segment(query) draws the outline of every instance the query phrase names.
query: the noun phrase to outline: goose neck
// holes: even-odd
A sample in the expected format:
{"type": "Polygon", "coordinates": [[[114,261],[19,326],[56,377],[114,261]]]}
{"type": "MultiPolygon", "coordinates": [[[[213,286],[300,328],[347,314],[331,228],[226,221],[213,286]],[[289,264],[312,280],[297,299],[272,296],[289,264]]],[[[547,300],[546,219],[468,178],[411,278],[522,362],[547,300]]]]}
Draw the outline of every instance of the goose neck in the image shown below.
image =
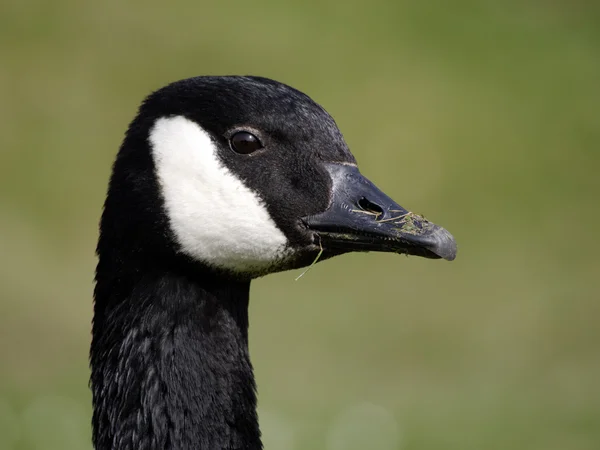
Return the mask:
{"type": "Polygon", "coordinates": [[[162,273],[130,278],[118,277],[104,280],[100,273],[97,278],[92,343],[90,357],[94,411],[93,420],[94,445],[97,450],[120,449],[262,449],[256,414],[255,382],[248,351],[248,314],[249,282],[201,278],[169,273],[162,273]]]}

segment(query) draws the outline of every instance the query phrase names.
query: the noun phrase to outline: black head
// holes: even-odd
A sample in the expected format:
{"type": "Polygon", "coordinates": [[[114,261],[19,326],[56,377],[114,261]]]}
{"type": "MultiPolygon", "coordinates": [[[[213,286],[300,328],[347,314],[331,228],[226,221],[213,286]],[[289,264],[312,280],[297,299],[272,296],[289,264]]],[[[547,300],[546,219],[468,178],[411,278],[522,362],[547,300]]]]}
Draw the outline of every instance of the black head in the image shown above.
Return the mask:
{"type": "Polygon", "coordinates": [[[304,94],[284,84],[258,77],[198,77],[173,83],[149,96],[142,105],[128,132],[115,164],[103,217],[99,254],[113,254],[113,260],[126,261],[174,263],[190,262],[245,278],[310,264],[322,247],[324,258],[351,251],[388,251],[454,260],[457,246],[448,232],[399,206],[359,173],[354,159],[333,119],[324,109],[304,94]]]}

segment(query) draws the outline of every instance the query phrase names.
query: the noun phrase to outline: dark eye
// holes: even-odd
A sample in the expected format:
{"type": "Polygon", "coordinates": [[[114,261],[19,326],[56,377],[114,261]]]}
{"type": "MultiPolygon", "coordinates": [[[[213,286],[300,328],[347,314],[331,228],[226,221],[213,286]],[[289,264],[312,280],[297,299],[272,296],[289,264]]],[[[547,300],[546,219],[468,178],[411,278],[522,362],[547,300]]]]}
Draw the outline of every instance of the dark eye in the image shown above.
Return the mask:
{"type": "Polygon", "coordinates": [[[234,134],[230,139],[230,145],[232,149],[236,152],[240,154],[249,154],[263,147],[259,139],[253,134],[249,132],[245,131],[239,131],[234,134]]]}

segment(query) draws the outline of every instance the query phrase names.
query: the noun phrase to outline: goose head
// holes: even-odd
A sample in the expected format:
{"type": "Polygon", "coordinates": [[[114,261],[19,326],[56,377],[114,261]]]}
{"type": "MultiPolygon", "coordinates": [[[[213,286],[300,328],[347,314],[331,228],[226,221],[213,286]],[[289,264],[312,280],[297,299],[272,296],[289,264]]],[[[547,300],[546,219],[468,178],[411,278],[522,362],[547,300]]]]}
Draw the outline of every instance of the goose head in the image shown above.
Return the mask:
{"type": "Polygon", "coordinates": [[[390,198],[359,172],[358,166],[333,118],[319,105],[304,94],[284,84],[260,77],[197,77],[173,83],[153,93],[145,100],[130,127],[116,162],[106,204],[99,247],[110,238],[111,247],[103,252],[122,251],[113,260],[137,260],[140,264],[189,263],[236,278],[251,279],[270,273],[309,265],[321,253],[321,260],[353,251],[380,251],[454,260],[456,253],[456,242],[446,230],[409,211],[390,198]]]}

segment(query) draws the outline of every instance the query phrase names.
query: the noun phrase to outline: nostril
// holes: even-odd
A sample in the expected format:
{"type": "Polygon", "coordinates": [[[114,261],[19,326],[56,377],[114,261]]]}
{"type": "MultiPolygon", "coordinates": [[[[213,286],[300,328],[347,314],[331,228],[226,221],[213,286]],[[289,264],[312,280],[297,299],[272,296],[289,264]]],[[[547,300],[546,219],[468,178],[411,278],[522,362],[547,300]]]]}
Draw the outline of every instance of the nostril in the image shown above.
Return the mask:
{"type": "Polygon", "coordinates": [[[384,213],[383,208],[376,204],[370,201],[364,197],[362,197],[357,203],[360,208],[365,211],[370,212],[378,216],[383,214],[384,213]]]}

